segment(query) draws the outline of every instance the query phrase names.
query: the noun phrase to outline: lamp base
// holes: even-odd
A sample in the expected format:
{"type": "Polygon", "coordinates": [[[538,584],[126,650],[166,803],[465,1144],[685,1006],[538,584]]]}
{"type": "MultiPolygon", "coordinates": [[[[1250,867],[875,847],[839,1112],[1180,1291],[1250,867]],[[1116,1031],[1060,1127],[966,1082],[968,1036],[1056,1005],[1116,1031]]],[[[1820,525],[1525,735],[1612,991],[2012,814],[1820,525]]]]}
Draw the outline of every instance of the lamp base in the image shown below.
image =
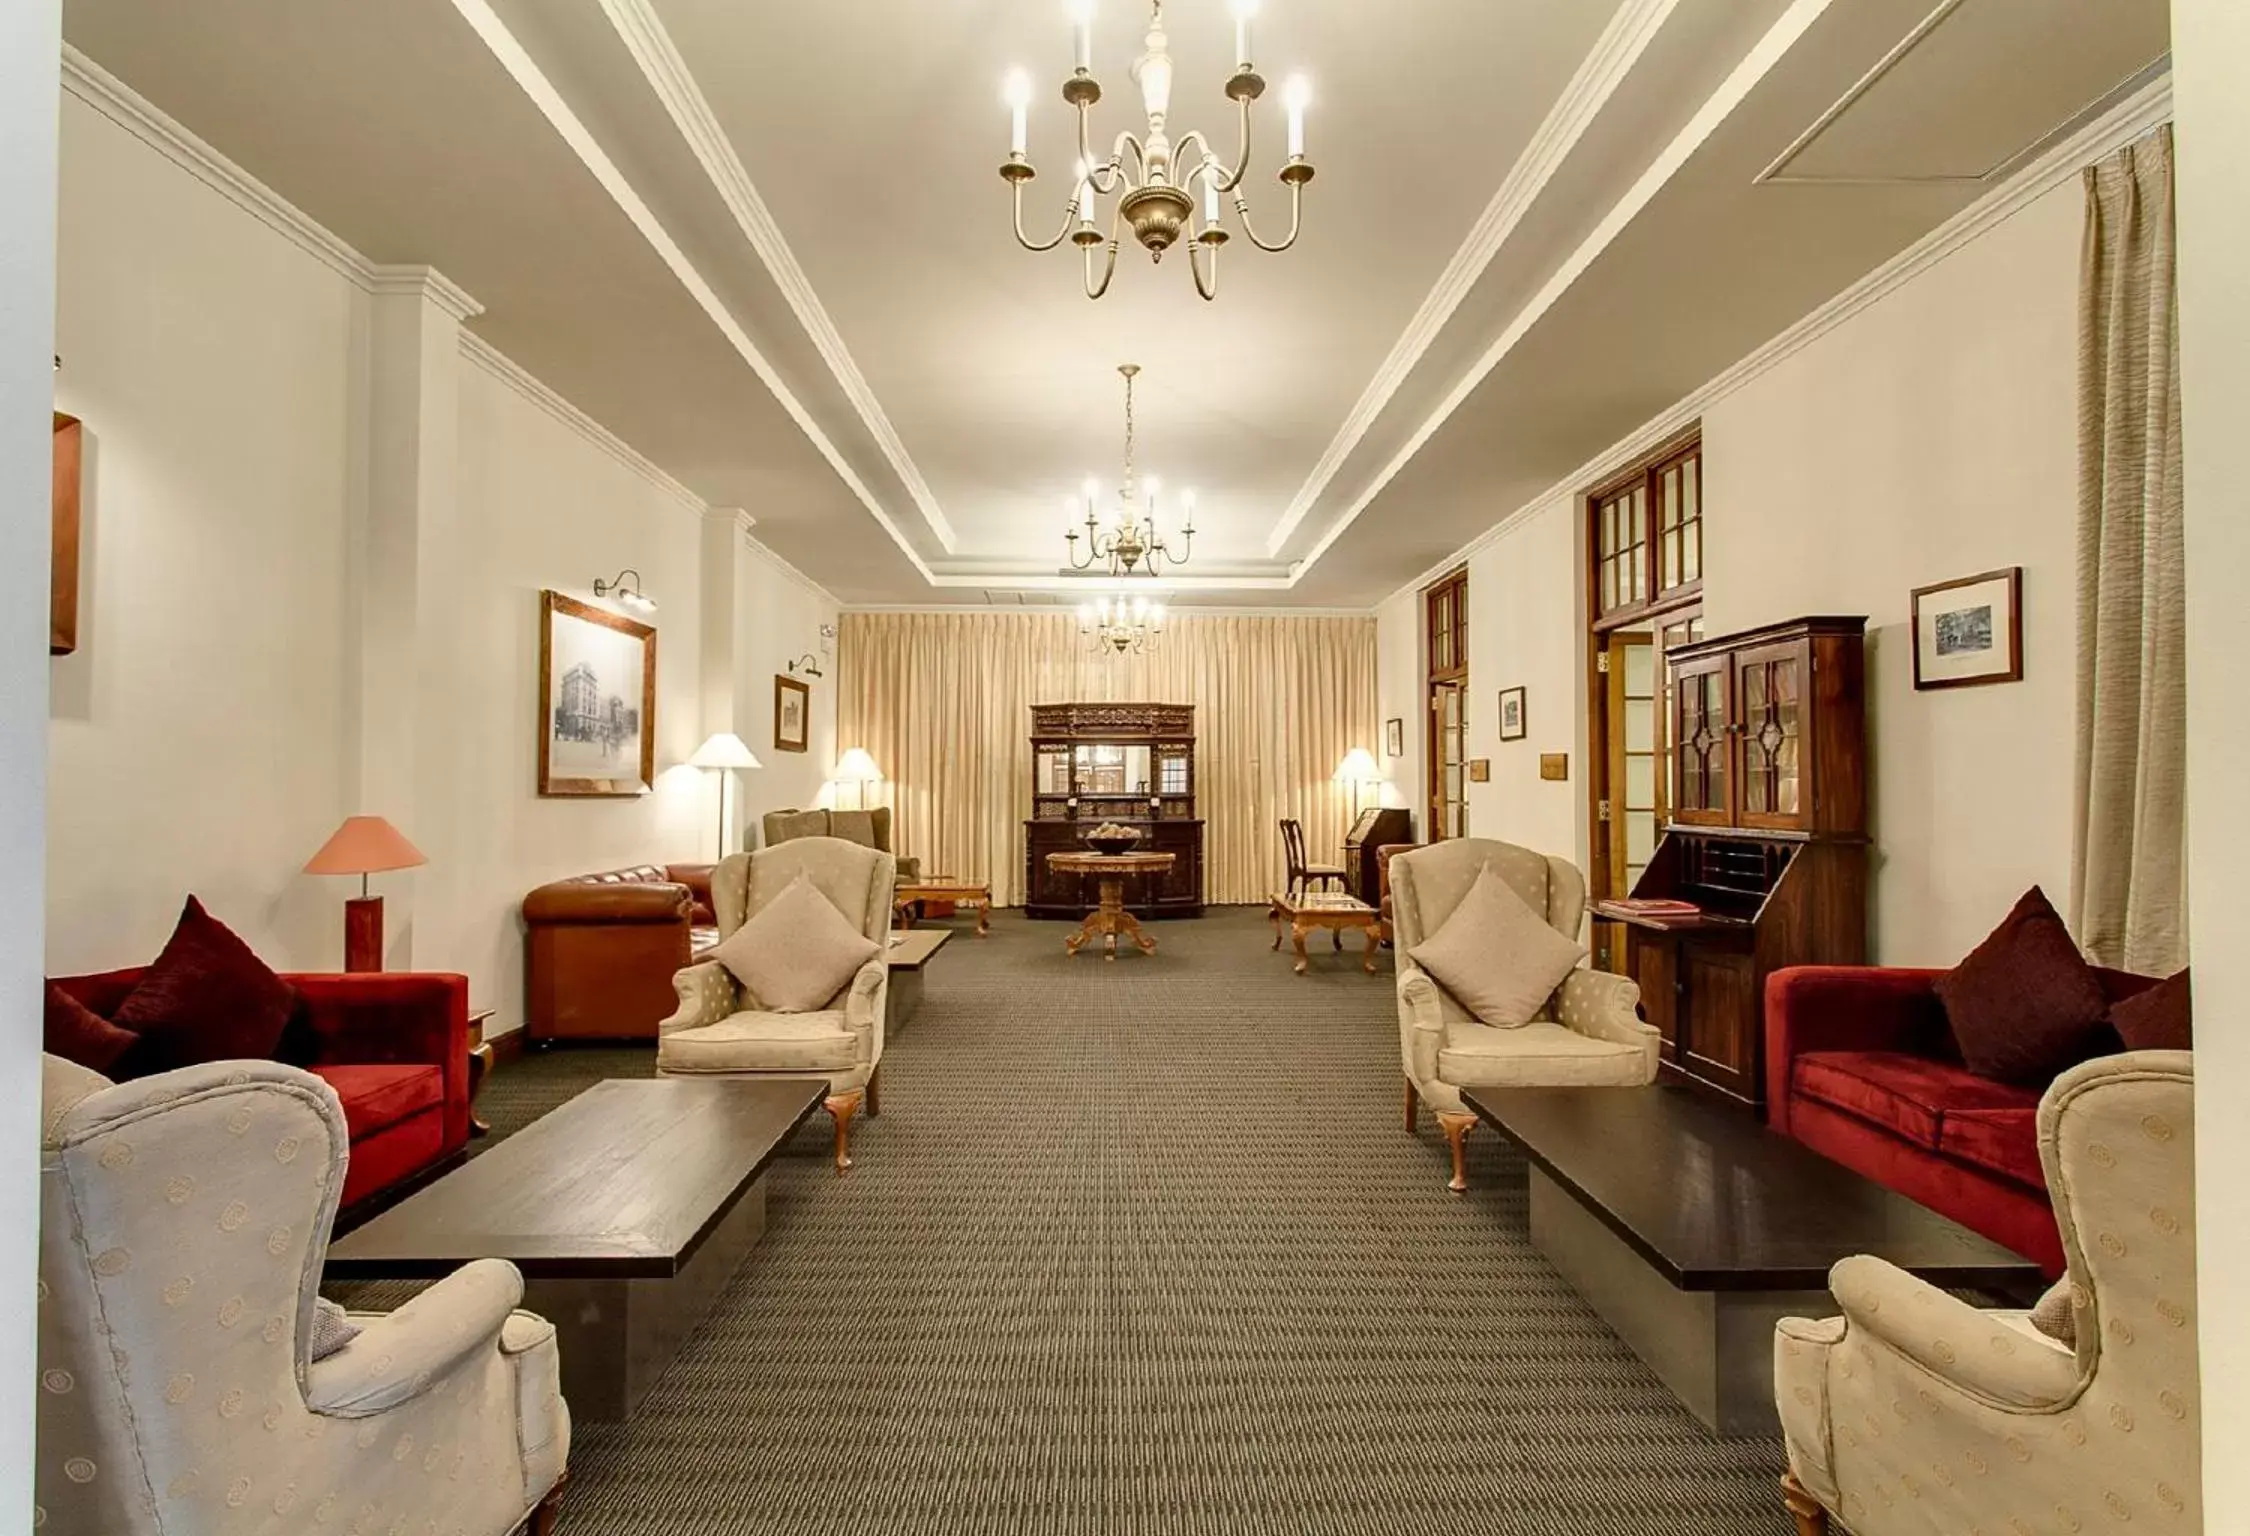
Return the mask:
{"type": "Polygon", "coordinates": [[[348,973],[379,972],[383,970],[383,897],[366,896],[347,900],[344,971],[348,973]]]}

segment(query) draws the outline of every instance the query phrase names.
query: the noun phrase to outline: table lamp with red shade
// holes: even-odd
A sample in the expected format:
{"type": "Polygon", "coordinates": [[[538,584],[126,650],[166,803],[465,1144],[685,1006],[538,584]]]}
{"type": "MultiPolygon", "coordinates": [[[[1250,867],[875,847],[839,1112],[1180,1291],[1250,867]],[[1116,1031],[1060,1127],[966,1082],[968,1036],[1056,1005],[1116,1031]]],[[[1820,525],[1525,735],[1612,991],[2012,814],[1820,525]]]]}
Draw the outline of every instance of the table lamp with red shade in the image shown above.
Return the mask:
{"type": "Polygon", "coordinates": [[[348,972],[380,972],[383,968],[383,898],[368,894],[368,874],[424,865],[427,858],[382,816],[349,816],[304,867],[308,874],[361,876],[362,895],[347,901],[344,970],[348,972]]]}

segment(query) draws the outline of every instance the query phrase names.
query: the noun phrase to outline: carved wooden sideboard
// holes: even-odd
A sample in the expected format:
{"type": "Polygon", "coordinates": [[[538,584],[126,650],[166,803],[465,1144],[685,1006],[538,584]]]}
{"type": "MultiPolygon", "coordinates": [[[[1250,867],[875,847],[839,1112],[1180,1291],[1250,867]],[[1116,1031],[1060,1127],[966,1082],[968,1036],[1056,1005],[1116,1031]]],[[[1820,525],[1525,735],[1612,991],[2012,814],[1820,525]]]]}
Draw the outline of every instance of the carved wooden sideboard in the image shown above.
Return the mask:
{"type": "Polygon", "coordinates": [[[1107,820],[1141,831],[1139,850],[1174,854],[1169,872],[1127,884],[1126,908],[1142,919],[1202,915],[1204,823],[1196,814],[1194,706],[1150,703],[1065,703],[1033,706],[1031,740],[1033,771],[1032,815],[1026,822],[1026,913],[1033,918],[1081,919],[1097,898],[1091,881],[1049,868],[1047,854],[1084,849],[1083,834],[1107,820]]]}

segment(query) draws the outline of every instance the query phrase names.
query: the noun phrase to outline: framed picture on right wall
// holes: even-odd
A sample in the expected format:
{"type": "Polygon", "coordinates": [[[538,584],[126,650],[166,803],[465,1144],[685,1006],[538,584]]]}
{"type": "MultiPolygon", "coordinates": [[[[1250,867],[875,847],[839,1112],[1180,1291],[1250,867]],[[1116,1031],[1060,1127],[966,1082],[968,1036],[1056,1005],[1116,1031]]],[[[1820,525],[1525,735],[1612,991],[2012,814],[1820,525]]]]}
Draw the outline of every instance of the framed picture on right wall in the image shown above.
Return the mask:
{"type": "Polygon", "coordinates": [[[2010,567],[1912,590],[1913,686],[1918,690],[1973,686],[2017,681],[2023,677],[2021,604],[2022,568],[2010,567]]]}

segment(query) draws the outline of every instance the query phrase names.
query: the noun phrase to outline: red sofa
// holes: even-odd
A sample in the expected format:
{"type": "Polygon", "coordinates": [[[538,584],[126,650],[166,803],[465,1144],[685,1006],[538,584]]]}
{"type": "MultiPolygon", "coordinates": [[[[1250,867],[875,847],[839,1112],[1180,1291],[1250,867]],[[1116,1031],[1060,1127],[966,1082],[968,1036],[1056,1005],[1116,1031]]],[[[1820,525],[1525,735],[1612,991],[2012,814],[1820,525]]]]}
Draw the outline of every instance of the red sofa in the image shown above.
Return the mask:
{"type": "MultiPolygon", "coordinates": [[[[350,1160],[341,1198],[346,1207],[412,1180],[463,1149],[469,1137],[468,981],[461,975],[430,973],[286,974],[301,999],[275,1055],[320,1077],[335,1090],[342,1104],[350,1142],[350,1160]]],[[[102,1016],[110,1017],[144,972],[138,968],[85,976],[53,978],[56,986],[102,1016]]]]}
{"type": "MultiPolygon", "coordinates": [[[[1780,969],[1768,977],[1765,1002],[1767,1105],[1772,1128],[2038,1262],[2053,1277],[2063,1272],[2063,1253],[2037,1147],[2036,1116],[2042,1089],[1980,1078],[1960,1063],[1941,1002],[1932,987],[1942,970],[1822,966],[1780,969]]],[[[2112,1002],[2156,984],[2153,978],[2097,969],[2104,991],[2112,1002]]]]}

